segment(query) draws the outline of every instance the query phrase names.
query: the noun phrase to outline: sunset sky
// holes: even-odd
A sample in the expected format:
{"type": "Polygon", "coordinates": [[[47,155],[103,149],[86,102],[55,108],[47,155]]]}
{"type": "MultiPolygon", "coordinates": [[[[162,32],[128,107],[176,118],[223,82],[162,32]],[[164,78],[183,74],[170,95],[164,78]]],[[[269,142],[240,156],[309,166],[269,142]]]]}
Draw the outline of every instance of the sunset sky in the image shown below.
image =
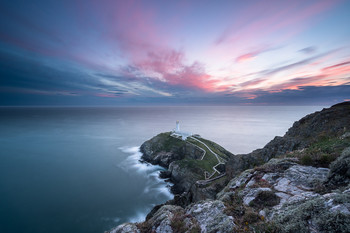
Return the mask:
{"type": "Polygon", "coordinates": [[[117,1],[99,0],[94,1],[66,0],[54,1],[46,0],[22,1],[0,1],[0,105],[141,105],[145,104],[178,105],[190,104],[225,105],[235,104],[246,105],[329,105],[350,99],[350,1],[325,0],[309,1],[302,0],[284,1],[253,1],[213,0],[183,1],[146,0],[142,1],[121,0],[117,1]]]}

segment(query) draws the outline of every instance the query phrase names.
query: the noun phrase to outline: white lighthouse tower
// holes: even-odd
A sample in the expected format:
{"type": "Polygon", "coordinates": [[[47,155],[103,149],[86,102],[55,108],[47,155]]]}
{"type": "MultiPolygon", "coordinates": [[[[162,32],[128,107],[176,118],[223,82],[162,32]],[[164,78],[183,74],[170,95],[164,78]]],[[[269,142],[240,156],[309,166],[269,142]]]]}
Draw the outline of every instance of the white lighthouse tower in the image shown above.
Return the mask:
{"type": "Polygon", "coordinates": [[[178,120],[176,122],[176,128],[173,130],[171,135],[175,137],[180,138],[183,140],[185,140],[188,138],[186,137],[191,137],[192,135],[192,133],[188,132],[181,131],[180,128],[180,124],[178,120]]]}
{"type": "Polygon", "coordinates": [[[178,120],[176,121],[176,125],[175,132],[181,133],[180,132],[180,124],[178,120]]]}

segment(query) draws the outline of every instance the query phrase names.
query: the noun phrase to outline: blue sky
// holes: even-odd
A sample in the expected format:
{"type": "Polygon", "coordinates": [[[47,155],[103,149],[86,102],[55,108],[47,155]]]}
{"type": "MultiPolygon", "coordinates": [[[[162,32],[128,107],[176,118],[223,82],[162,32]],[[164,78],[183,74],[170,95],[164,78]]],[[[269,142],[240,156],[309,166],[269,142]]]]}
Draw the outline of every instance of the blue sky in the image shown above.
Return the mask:
{"type": "Polygon", "coordinates": [[[37,1],[1,1],[0,6],[0,105],[182,105],[186,104],[215,105],[328,105],[350,99],[350,28],[347,24],[350,20],[350,1],[156,1],[64,1],[37,1]]]}

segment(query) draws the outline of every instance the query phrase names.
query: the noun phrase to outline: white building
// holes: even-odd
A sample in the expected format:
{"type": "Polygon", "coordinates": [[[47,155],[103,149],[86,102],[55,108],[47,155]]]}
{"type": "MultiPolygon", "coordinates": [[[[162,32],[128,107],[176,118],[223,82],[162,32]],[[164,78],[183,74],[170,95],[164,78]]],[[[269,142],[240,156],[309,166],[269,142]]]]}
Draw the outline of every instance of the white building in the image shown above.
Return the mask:
{"type": "Polygon", "coordinates": [[[173,130],[171,135],[176,137],[180,137],[182,140],[186,140],[188,136],[189,137],[192,136],[192,133],[188,132],[185,132],[180,130],[180,125],[179,121],[176,121],[176,128],[174,129],[173,130]]]}

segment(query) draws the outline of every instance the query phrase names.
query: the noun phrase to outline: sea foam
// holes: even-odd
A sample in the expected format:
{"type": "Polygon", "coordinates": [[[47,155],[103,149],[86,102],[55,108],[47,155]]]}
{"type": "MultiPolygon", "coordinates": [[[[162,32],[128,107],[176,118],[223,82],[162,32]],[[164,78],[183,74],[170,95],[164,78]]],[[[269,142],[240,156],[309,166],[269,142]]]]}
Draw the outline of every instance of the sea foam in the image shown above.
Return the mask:
{"type": "MultiPolygon", "coordinates": [[[[170,191],[170,187],[171,185],[164,180],[159,177],[159,173],[165,169],[160,166],[156,165],[152,165],[145,162],[141,162],[141,158],[142,154],[139,147],[121,147],[119,149],[128,154],[131,154],[124,160],[118,164],[118,167],[129,173],[137,172],[139,174],[148,178],[146,182],[145,187],[143,191],[143,195],[150,195],[154,196],[158,198],[165,197],[168,199],[172,199],[173,195],[170,191]]],[[[141,211],[139,210],[135,215],[129,218],[127,222],[139,222],[144,220],[149,210],[145,210],[141,211]]],[[[155,202],[152,206],[156,206],[155,202]]]]}

